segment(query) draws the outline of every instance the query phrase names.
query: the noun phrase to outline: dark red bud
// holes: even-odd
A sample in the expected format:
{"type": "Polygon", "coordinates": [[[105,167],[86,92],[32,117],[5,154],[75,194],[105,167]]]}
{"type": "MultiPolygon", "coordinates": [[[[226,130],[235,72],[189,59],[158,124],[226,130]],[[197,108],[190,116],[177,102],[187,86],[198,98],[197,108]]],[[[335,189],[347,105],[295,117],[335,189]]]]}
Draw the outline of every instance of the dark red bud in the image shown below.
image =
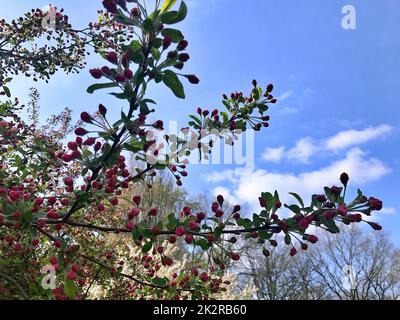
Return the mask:
{"type": "Polygon", "coordinates": [[[89,72],[95,79],[99,79],[101,78],[103,74],[101,70],[99,69],[90,69],[89,72]]]}
{"type": "Polygon", "coordinates": [[[117,53],[112,51],[107,54],[106,59],[110,62],[114,64],[117,64],[118,62],[118,55],[117,53]]]}
{"type": "Polygon", "coordinates": [[[347,173],[342,173],[340,177],[340,179],[341,183],[345,186],[347,186],[348,180],[349,182],[349,177],[347,173]]]}
{"type": "Polygon", "coordinates": [[[198,84],[200,82],[199,78],[198,78],[193,74],[188,75],[186,76],[190,83],[194,84],[198,84]]]}
{"type": "Polygon", "coordinates": [[[188,45],[188,41],[184,40],[180,41],[177,47],[177,49],[178,51],[182,51],[186,49],[188,45]]]}
{"type": "Polygon", "coordinates": [[[88,123],[92,123],[93,118],[89,115],[90,114],[86,112],[82,112],[80,118],[81,116],[81,120],[84,122],[88,123]]]}

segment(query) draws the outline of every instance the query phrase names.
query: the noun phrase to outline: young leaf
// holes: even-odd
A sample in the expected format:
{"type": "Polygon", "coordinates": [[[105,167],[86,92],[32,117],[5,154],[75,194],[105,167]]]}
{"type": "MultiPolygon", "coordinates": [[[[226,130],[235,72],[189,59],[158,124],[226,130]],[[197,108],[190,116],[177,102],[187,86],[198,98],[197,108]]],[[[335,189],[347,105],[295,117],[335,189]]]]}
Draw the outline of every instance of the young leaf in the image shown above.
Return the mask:
{"type": "Polygon", "coordinates": [[[205,251],[209,249],[210,248],[210,244],[207,240],[203,239],[199,239],[201,240],[196,241],[196,245],[200,246],[202,249],[203,250],[205,251]]]}
{"type": "Polygon", "coordinates": [[[67,297],[71,299],[75,298],[77,292],[77,288],[73,280],[65,279],[64,286],[64,292],[67,297]]]}
{"type": "Polygon", "coordinates": [[[165,0],[161,8],[161,13],[163,13],[171,9],[175,3],[177,1],[175,0],[165,0]]]}
{"type": "Polygon", "coordinates": [[[299,202],[302,207],[303,209],[304,207],[304,203],[301,197],[297,194],[293,192],[289,192],[289,194],[296,198],[298,202],[299,202]]]}
{"type": "Polygon", "coordinates": [[[11,97],[11,93],[9,88],[5,86],[3,86],[3,90],[7,97],[10,98],[11,97]]]}
{"type": "Polygon", "coordinates": [[[177,75],[172,71],[167,69],[164,73],[163,77],[163,81],[166,86],[170,88],[175,95],[176,97],[184,99],[185,95],[183,86],[177,75]]]}
{"type": "Polygon", "coordinates": [[[149,252],[151,249],[153,245],[153,242],[151,241],[147,242],[142,248],[142,252],[145,253],[149,252]]]}
{"type": "Polygon", "coordinates": [[[168,36],[172,41],[172,42],[177,43],[184,39],[184,37],[182,33],[179,30],[167,28],[165,29],[163,29],[161,33],[164,37],[168,36]]]}
{"type": "Polygon", "coordinates": [[[262,230],[258,231],[258,233],[259,237],[265,240],[267,240],[271,238],[273,234],[274,233],[271,233],[265,230],[262,230]]]}
{"type": "Polygon", "coordinates": [[[189,117],[193,119],[200,127],[202,124],[200,119],[193,115],[189,115],[189,117]]]}
{"type": "Polygon", "coordinates": [[[156,277],[152,279],[153,284],[154,284],[160,287],[164,287],[166,285],[167,281],[165,278],[162,278],[156,277]]]}
{"type": "Polygon", "coordinates": [[[296,205],[290,205],[290,206],[286,204],[284,206],[296,214],[300,214],[301,212],[300,207],[296,205]]]}
{"type": "Polygon", "coordinates": [[[94,92],[95,91],[101,89],[117,87],[118,85],[119,84],[112,82],[114,83],[111,83],[96,84],[89,86],[87,90],[88,93],[93,94],[94,92]]]}
{"type": "Polygon", "coordinates": [[[155,60],[159,60],[161,56],[160,51],[158,49],[154,48],[152,48],[151,51],[152,55],[155,60]]]}
{"type": "Polygon", "coordinates": [[[334,220],[328,220],[325,216],[321,216],[320,219],[321,223],[326,226],[331,233],[340,233],[340,231],[336,224],[334,220]]]}
{"type": "Polygon", "coordinates": [[[179,11],[172,11],[163,13],[161,19],[162,23],[167,24],[174,24],[182,21],[186,18],[187,12],[187,7],[185,3],[183,1],[180,6],[179,11]]]}
{"type": "Polygon", "coordinates": [[[146,33],[150,33],[155,32],[155,29],[152,19],[149,18],[143,21],[143,29],[146,33]]]}
{"type": "Polygon", "coordinates": [[[291,236],[287,233],[286,235],[285,233],[284,241],[286,245],[290,245],[291,243],[291,236]]]}

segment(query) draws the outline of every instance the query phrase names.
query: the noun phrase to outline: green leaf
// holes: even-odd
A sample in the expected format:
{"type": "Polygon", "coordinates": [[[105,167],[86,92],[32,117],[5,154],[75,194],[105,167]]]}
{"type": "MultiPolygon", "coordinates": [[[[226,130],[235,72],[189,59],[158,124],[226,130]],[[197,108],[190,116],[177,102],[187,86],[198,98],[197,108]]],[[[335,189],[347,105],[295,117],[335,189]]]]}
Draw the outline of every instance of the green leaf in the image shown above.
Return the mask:
{"type": "Polygon", "coordinates": [[[291,236],[289,234],[285,234],[284,240],[286,245],[290,245],[291,243],[291,236]]]}
{"type": "Polygon", "coordinates": [[[176,0],[165,0],[161,8],[161,13],[163,13],[171,9],[176,2],[176,0]]]}
{"type": "Polygon", "coordinates": [[[162,221],[160,220],[157,224],[156,226],[161,230],[164,228],[164,225],[162,221]]]}
{"type": "Polygon", "coordinates": [[[268,232],[265,230],[262,230],[258,231],[258,233],[259,237],[265,240],[267,240],[271,238],[273,234],[273,233],[268,232]]]}
{"type": "Polygon", "coordinates": [[[334,203],[337,201],[337,196],[335,195],[331,192],[329,187],[324,187],[324,189],[326,196],[328,199],[330,201],[334,203]]]}
{"type": "Polygon", "coordinates": [[[172,42],[177,43],[184,39],[184,37],[182,33],[178,30],[176,29],[164,28],[161,33],[164,37],[169,36],[167,37],[171,38],[172,42]]]}
{"type": "Polygon", "coordinates": [[[168,222],[167,226],[168,230],[174,230],[176,227],[178,223],[178,221],[175,217],[175,215],[176,214],[172,213],[170,214],[169,214],[167,218],[168,222]]]}
{"type": "Polygon", "coordinates": [[[152,248],[153,246],[153,242],[151,241],[147,242],[142,248],[142,252],[145,253],[149,252],[152,248]]]}
{"type": "Polygon", "coordinates": [[[267,203],[267,207],[265,208],[268,212],[269,211],[275,206],[275,199],[272,195],[272,194],[268,192],[265,192],[261,194],[261,197],[265,199],[267,203]]]}
{"type": "Polygon", "coordinates": [[[190,121],[189,120],[188,125],[195,128],[195,129],[199,129],[202,128],[193,121],[190,121]]]}
{"type": "Polygon", "coordinates": [[[77,200],[78,201],[82,203],[87,202],[89,199],[89,193],[85,190],[76,190],[75,193],[77,200]]]}
{"type": "Polygon", "coordinates": [[[221,112],[221,114],[223,118],[224,122],[228,122],[229,121],[229,117],[227,112],[221,112]]]}
{"type": "Polygon", "coordinates": [[[209,249],[211,245],[210,244],[207,240],[203,239],[199,239],[201,240],[196,241],[196,245],[200,246],[202,250],[206,251],[207,250],[209,249]]]}
{"type": "Polygon", "coordinates": [[[143,102],[140,102],[140,113],[146,115],[151,114],[149,113],[154,112],[154,109],[150,110],[148,107],[146,102],[145,101],[141,101],[143,102]]]}
{"type": "Polygon", "coordinates": [[[193,115],[189,115],[189,117],[195,121],[200,127],[202,124],[200,119],[193,115]]]}
{"type": "Polygon", "coordinates": [[[214,234],[217,239],[221,237],[222,233],[223,230],[219,227],[216,227],[214,231],[214,234]]]}
{"type": "Polygon", "coordinates": [[[144,99],[143,102],[153,104],[157,104],[154,100],[150,99],[144,99]]]}
{"type": "Polygon", "coordinates": [[[159,60],[161,56],[161,54],[159,50],[155,48],[152,48],[151,51],[152,55],[155,60],[159,60]]]}
{"type": "Polygon", "coordinates": [[[244,228],[248,229],[252,227],[252,223],[251,220],[250,220],[246,218],[241,218],[237,220],[237,225],[240,226],[244,227],[244,228]]]}
{"type": "Polygon", "coordinates": [[[133,239],[136,241],[136,239],[137,241],[140,235],[139,231],[136,227],[132,232],[133,239]]]}
{"type": "Polygon", "coordinates": [[[74,282],[75,281],[70,280],[66,278],[64,284],[64,292],[67,297],[71,299],[75,298],[77,292],[77,288],[74,282]]]}
{"type": "Polygon", "coordinates": [[[93,94],[94,92],[95,91],[101,89],[117,87],[118,85],[119,84],[112,82],[114,83],[111,83],[96,84],[89,86],[87,90],[88,93],[93,94]]]}
{"type": "Polygon", "coordinates": [[[143,150],[143,143],[142,143],[138,141],[133,141],[130,143],[125,143],[123,146],[123,148],[134,153],[136,153],[142,150],[143,150]]]}
{"type": "Polygon", "coordinates": [[[258,217],[260,216],[254,213],[253,216],[253,220],[254,226],[258,228],[259,227],[263,224],[264,220],[265,219],[258,217]]]}
{"type": "Polygon", "coordinates": [[[275,203],[280,201],[278,192],[275,190],[274,195],[275,202],[274,204],[275,206],[275,203]]]}
{"type": "Polygon", "coordinates": [[[297,194],[293,192],[289,192],[289,194],[296,198],[296,199],[300,204],[302,207],[303,209],[304,207],[304,203],[301,197],[297,194]]]}
{"type": "Polygon", "coordinates": [[[334,220],[328,220],[325,216],[321,216],[320,219],[321,223],[326,226],[331,233],[340,233],[340,231],[336,224],[334,220]]]}
{"type": "Polygon", "coordinates": [[[130,60],[137,64],[141,64],[139,63],[143,62],[144,58],[143,52],[140,49],[139,51],[136,51],[132,56],[130,60]]]}
{"type": "Polygon", "coordinates": [[[152,279],[153,284],[154,284],[160,287],[164,287],[167,283],[167,280],[164,278],[163,278],[156,277],[152,279]]]}
{"type": "Polygon", "coordinates": [[[110,95],[112,95],[117,98],[120,99],[124,100],[128,98],[128,96],[125,92],[123,93],[110,93],[110,95]]]}
{"type": "Polygon", "coordinates": [[[300,214],[301,212],[300,207],[296,205],[291,205],[289,206],[285,204],[284,206],[296,214],[300,214]]]}
{"type": "Polygon", "coordinates": [[[150,33],[155,32],[155,28],[153,22],[153,20],[148,18],[149,19],[144,20],[142,25],[144,30],[146,33],[150,33]]]}
{"type": "Polygon", "coordinates": [[[139,41],[137,40],[133,40],[130,44],[130,48],[131,48],[133,53],[135,53],[141,49],[142,47],[139,41]]]}
{"type": "Polygon", "coordinates": [[[154,236],[152,231],[149,229],[144,228],[144,229],[141,230],[141,232],[143,236],[143,237],[148,238],[153,238],[153,236],[154,236]]]}
{"type": "Polygon", "coordinates": [[[163,163],[157,163],[153,165],[152,165],[154,169],[159,170],[164,170],[167,166],[167,164],[163,163]]]}
{"type": "Polygon", "coordinates": [[[11,96],[11,93],[9,88],[5,86],[3,86],[3,90],[8,98],[12,97],[11,96]]]}
{"type": "Polygon", "coordinates": [[[224,105],[228,110],[229,112],[231,108],[231,106],[228,100],[222,100],[222,101],[224,105]]]}
{"type": "Polygon", "coordinates": [[[121,10],[119,10],[120,12],[120,14],[116,15],[116,21],[122,24],[127,25],[139,26],[138,22],[127,17],[123,14],[121,10]]]}
{"type": "Polygon", "coordinates": [[[163,13],[161,19],[162,23],[167,24],[174,24],[182,21],[186,18],[187,12],[187,7],[185,3],[183,2],[182,1],[179,11],[172,11],[163,13]]]}
{"type": "Polygon", "coordinates": [[[184,99],[185,95],[183,86],[177,75],[172,71],[167,69],[164,73],[163,77],[163,81],[166,86],[170,88],[175,95],[176,97],[184,99]]]}
{"type": "Polygon", "coordinates": [[[139,68],[135,73],[133,79],[134,84],[137,86],[139,85],[143,82],[144,78],[144,73],[142,68],[139,68]]]}

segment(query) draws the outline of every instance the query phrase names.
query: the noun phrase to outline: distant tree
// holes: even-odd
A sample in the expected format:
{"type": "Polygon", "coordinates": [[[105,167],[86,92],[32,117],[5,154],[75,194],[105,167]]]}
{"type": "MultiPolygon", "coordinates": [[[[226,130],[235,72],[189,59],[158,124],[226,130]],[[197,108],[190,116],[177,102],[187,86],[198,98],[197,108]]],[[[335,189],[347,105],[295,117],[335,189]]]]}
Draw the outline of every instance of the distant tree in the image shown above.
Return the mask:
{"type": "Polygon", "coordinates": [[[243,257],[241,265],[236,269],[239,274],[239,284],[252,281],[255,286],[258,299],[275,300],[289,300],[329,299],[354,300],[373,300],[400,299],[400,250],[396,248],[385,233],[368,234],[356,226],[341,229],[341,234],[327,237],[322,237],[317,245],[301,255],[293,257],[283,254],[281,250],[272,249],[268,259],[256,259],[260,255],[258,246],[245,243],[240,251],[243,257]],[[354,276],[354,281],[346,277],[345,270],[351,270],[347,266],[352,267],[350,276],[354,276]]]}
{"type": "Polygon", "coordinates": [[[309,262],[313,272],[316,276],[315,281],[319,284],[329,289],[330,297],[334,299],[357,300],[374,300],[399,299],[400,295],[400,249],[396,248],[385,233],[367,234],[357,227],[353,226],[342,230],[341,234],[330,237],[324,237],[319,245],[319,250],[314,248],[312,256],[309,262]],[[348,280],[346,282],[345,273],[346,269],[350,270],[354,275],[354,283],[350,272],[348,280]],[[353,269],[346,268],[347,265],[353,269]]]}

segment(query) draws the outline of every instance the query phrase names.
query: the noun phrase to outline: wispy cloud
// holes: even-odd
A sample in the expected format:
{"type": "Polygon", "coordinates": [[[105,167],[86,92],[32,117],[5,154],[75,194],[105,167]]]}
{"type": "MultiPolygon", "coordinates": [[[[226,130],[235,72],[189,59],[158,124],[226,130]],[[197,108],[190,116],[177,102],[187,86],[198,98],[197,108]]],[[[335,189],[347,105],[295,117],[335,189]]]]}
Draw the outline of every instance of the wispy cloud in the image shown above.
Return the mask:
{"type": "Polygon", "coordinates": [[[381,214],[392,215],[397,213],[397,212],[396,208],[392,207],[384,207],[379,213],[381,214]]]}
{"type": "Polygon", "coordinates": [[[298,113],[298,109],[287,106],[284,107],[279,109],[279,111],[280,113],[285,115],[290,114],[294,114],[298,113]]]}
{"type": "Polygon", "coordinates": [[[263,152],[262,157],[263,160],[277,163],[285,159],[294,161],[296,163],[309,164],[312,156],[316,154],[319,151],[343,151],[347,148],[363,144],[378,138],[383,137],[391,133],[394,128],[386,124],[381,125],[376,127],[370,127],[363,130],[350,130],[342,131],[329,138],[317,141],[310,137],[305,137],[298,140],[293,148],[289,149],[287,147],[283,146],[272,148],[268,148],[263,152]]]}
{"type": "Polygon", "coordinates": [[[280,101],[281,102],[286,100],[293,95],[293,90],[289,90],[282,93],[282,94],[277,97],[278,101],[280,101]]]}
{"type": "Polygon", "coordinates": [[[285,149],[285,147],[280,147],[276,148],[267,148],[262,155],[262,159],[268,161],[277,163],[280,162],[284,155],[285,149]]]}
{"type": "Polygon", "coordinates": [[[384,136],[392,132],[393,129],[394,128],[386,124],[384,124],[377,127],[370,127],[363,130],[349,130],[340,132],[326,141],[326,149],[335,151],[347,148],[351,146],[359,145],[384,136]]]}
{"type": "Polygon", "coordinates": [[[315,142],[311,137],[305,137],[298,140],[293,148],[287,149],[284,145],[276,148],[267,148],[262,154],[261,158],[266,161],[277,163],[285,159],[298,163],[306,164],[310,163],[310,158],[316,153],[319,148],[315,142]]]}
{"type": "Polygon", "coordinates": [[[313,90],[310,88],[306,88],[303,93],[303,96],[306,98],[310,98],[308,99],[312,98],[313,94],[313,90]]]}

